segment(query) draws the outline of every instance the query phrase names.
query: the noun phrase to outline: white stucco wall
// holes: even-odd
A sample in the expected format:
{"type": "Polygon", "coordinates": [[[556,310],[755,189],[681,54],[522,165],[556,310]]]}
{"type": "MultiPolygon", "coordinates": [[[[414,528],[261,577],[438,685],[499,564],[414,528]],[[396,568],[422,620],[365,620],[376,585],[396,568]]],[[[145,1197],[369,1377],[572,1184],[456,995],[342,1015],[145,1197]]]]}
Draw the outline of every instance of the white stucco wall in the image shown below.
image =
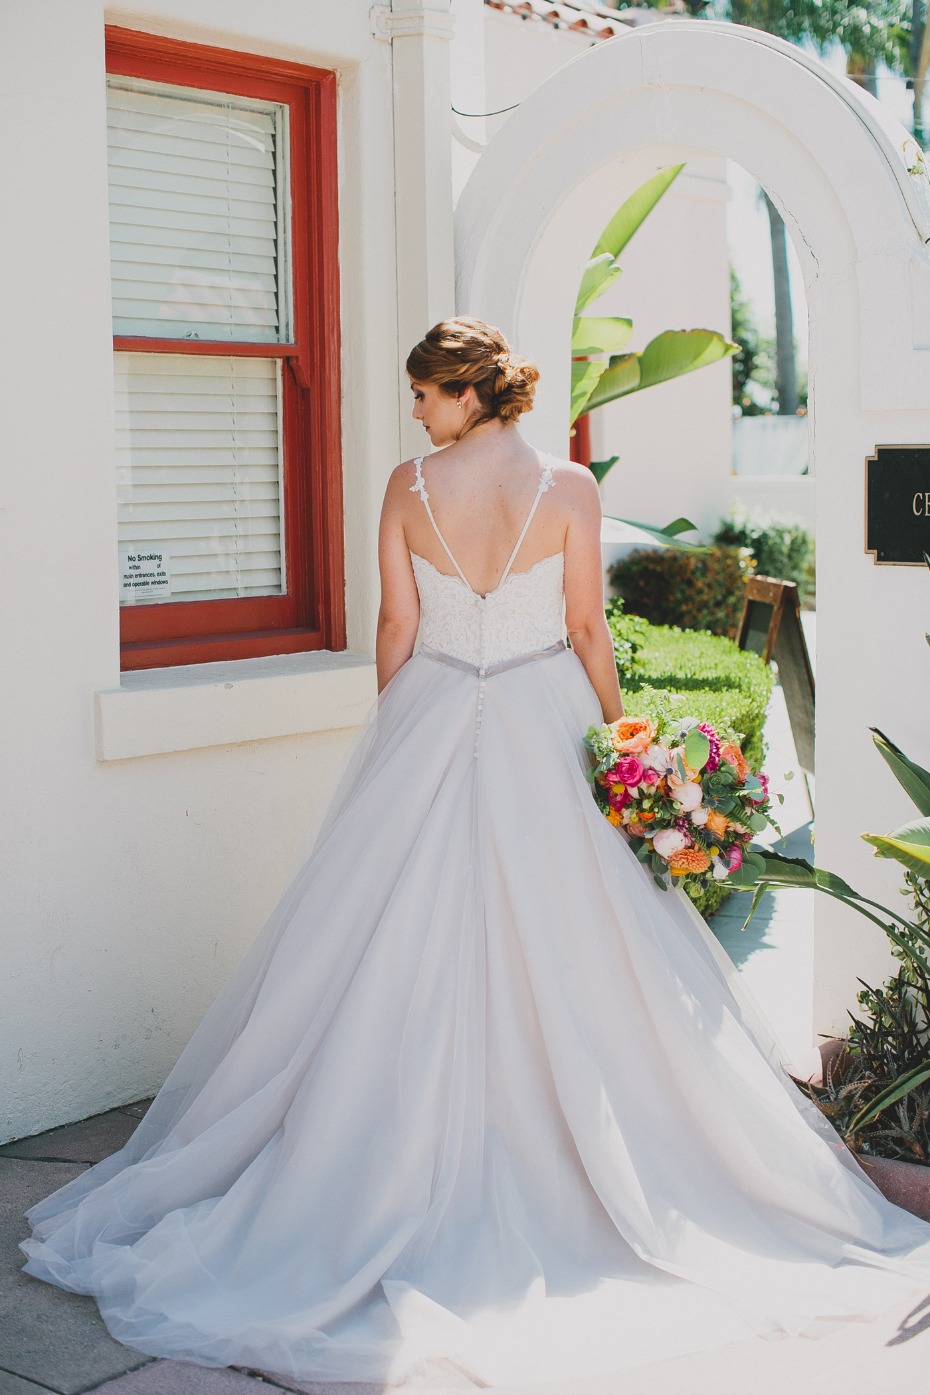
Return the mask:
{"type": "Polygon", "coordinates": [[[391,45],[370,34],[368,3],[349,1],[152,0],[107,11],[95,1],[50,0],[42,5],[7,6],[0,20],[4,261],[3,487],[0,538],[4,688],[2,980],[0,984],[0,1139],[18,1136],[153,1092],[280,893],[296,849],[320,816],[361,713],[375,695],[373,640],[377,601],[376,529],[384,482],[400,456],[397,381],[396,289],[393,276],[393,175],[391,45]],[[346,590],[350,655],[289,658],[134,675],[120,686],[104,76],[104,18],[110,23],[339,69],[346,590]]]}

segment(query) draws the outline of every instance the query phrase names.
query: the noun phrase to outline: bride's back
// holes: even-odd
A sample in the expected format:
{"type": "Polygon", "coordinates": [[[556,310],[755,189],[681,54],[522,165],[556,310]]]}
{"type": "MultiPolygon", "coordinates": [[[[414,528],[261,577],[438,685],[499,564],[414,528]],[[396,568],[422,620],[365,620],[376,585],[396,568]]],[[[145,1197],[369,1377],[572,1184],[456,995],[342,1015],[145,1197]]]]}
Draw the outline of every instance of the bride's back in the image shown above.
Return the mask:
{"type": "MultiPolygon", "coordinates": [[[[573,471],[521,442],[519,448],[496,454],[484,446],[456,444],[423,457],[421,472],[437,527],[473,590],[484,595],[497,585],[537,496],[544,465],[553,465],[553,482],[573,471]]],[[[568,517],[567,500],[559,498],[558,488],[544,491],[512,564],[511,572],[525,571],[564,548],[568,517]]],[[[404,521],[405,536],[410,551],[424,558],[439,571],[455,574],[452,563],[442,546],[418,494],[411,491],[404,521]]],[[[409,466],[413,486],[415,465],[409,466]]]]}

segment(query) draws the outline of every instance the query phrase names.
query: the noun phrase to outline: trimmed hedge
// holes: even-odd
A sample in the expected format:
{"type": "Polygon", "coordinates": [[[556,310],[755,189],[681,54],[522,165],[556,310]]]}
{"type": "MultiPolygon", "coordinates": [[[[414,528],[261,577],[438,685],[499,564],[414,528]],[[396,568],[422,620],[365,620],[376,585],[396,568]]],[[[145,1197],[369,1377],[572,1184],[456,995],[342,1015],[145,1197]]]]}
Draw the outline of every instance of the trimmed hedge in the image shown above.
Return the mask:
{"type": "MultiPolygon", "coordinates": [[[[774,679],[770,667],[755,653],[740,650],[733,640],[704,631],[652,625],[638,616],[624,615],[623,600],[615,597],[605,608],[615,648],[626,656],[632,647],[630,660],[618,668],[625,710],[629,716],[654,716],[660,700],[659,690],[686,695],[686,701],[680,705],[682,715],[692,715],[718,729],[731,728],[741,735],[741,748],[755,770],[763,764],[765,751],[763,730],[774,679]]],[[[702,891],[687,886],[688,893],[701,914],[709,917],[732,891],[725,883],[716,883],[702,891]]]]}
{"type": "Polygon", "coordinates": [[[747,548],[755,561],[757,574],[797,583],[802,606],[813,607],[815,599],[815,547],[813,535],[799,522],[760,511],[754,512],[734,505],[718,527],[713,542],[724,546],[747,548]]]}
{"type": "Polygon", "coordinates": [[[654,625],[672,625],[687,630],[708,630],[715,634],[735,637],[743,608],[745,581],[754,571],[754,563],[748,547],[715,547],[693,551],[676,548],[641,548],[614,563],[608,573],[608,580],[623,599],[627,612],[641,616],[654,625]]]}

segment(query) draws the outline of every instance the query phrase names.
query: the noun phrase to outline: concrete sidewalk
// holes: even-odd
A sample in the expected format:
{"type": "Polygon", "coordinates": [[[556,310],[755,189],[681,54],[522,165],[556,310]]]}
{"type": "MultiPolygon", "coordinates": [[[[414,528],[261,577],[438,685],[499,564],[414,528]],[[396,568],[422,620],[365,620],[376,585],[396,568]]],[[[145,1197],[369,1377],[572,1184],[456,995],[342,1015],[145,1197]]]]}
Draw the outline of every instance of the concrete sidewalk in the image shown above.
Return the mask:
{"type": "MultiPolygon", "coordinates": [[[[273,1374],[234,1368],[220,1370],[145,1356],[117,1343],[107,1333],[93,1299],[67,1293],[21,1272],[23,1257],[17,1242],[27,1234],[23,1211],[88,1166],[122,1146],[144,1111],[144,1102],[0,1147],[0,1395],[85,1395],[259,1395],[260,1390],[280,1390],[308,1395],[382,1395],[390,1390],[450,1395],[477,1387],[460,1377],[446,1384],[398,1386],[293,1382],[273,1374]]],[[[822,1395],[826,1389],[842,1389],[852,1395],[883,1388],[909,1389],[921,1395],[930,1388],[930,1292],[925,1301],[913,1309],[892,1313],[876,1323],[849,1322],[820,1339],[751,1340],[594,1380],[514,1388],[495,1387],[496,1395],[683,1395],[784,1395],[822,1395]]]]}

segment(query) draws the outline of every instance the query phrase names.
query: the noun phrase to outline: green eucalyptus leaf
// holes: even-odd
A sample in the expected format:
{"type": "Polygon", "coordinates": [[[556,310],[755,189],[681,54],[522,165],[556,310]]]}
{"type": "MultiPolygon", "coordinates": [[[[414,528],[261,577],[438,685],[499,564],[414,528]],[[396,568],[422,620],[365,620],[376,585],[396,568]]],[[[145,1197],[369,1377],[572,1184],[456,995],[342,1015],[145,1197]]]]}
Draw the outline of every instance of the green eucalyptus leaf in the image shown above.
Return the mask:
{"type": "Polygon", "coordinates": [[[710,744],[707,735],[696,726],[688,734],[685,741],[685,760],[692,769],[700,771],[706,763],[710,754],[710,744]]]}

